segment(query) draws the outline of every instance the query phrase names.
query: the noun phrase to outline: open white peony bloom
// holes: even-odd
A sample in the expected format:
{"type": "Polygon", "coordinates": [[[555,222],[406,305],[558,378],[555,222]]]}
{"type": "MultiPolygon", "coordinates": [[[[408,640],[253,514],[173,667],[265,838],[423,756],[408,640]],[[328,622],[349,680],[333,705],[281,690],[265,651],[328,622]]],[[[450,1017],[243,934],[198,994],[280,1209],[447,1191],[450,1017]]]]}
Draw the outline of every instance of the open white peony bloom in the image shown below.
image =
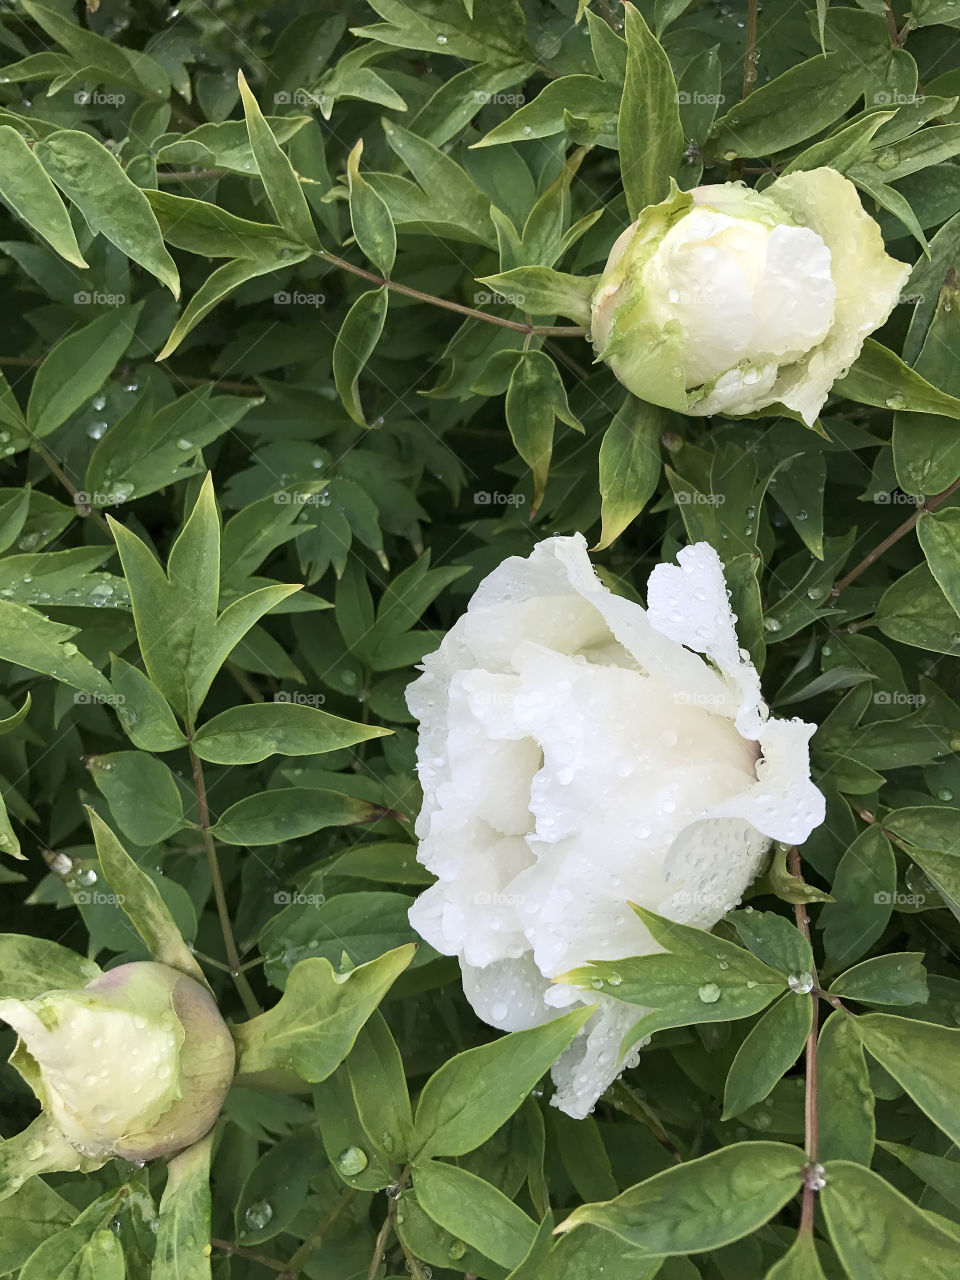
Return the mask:
{"type": "Polygon", "coordinates": [[[747,415],[772,404],[783,404],[812,426],[832,386],[859,356],[865,338],[888,319],[911,268],[887,256],[878,224],[863,209],[855,186],[834,169],[822,168],[784,175],[760,193],[736,183],[703,186],[648,207],[615,243],[592,301],[592,333],[597,354],[629,390],[644,400],[695,415],[747,415]]]}
{"type": "Polygon", "coordinates": [[[619,1061],[620,1041],[639,1016],[635,1007],[550,980],[588,961],[619,959],[659,949],[626,902],[633,901],[676,920],[709,929],[738,902],[773,839],[801,843],[824,818],[824,799],[809,778],[808,741],[815,727],[800,720],[768,719],[756,670],[738,643],[720,560],[708,543],[682,549],[678,566],[661,563],[648,579],[648,610],[605,589],[593,571],[582,535],[545,539],[527,559],[510,557],[488,576],[407,693],[408,706],[420,722],[418,766],[425,799],[417,824],[419,860],[439,878],[410,909],[412,926],[439,951],[460,957],[465,993],[481,1019],[504,1031],[534,1027],[577,1002],[596,1003],[597,1012],[553,1069],[557,1107],[581,1118],[637,1052],[619,1061]]]}

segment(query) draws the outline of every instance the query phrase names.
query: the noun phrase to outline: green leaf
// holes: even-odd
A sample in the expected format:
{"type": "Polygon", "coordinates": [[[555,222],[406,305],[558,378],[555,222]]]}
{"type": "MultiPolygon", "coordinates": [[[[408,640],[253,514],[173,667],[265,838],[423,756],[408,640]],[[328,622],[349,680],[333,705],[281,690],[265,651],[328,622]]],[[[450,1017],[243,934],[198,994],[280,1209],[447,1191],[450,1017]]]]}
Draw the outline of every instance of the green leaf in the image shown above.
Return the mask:
{"type": "Polygon", "coordinates": [[[885,1005],[903,1005],[926,1004],[929,995],[922,952],[903,952],[892,955],[877,956],[861,962],[835,979],[829,989],[830,994],[857,1001],[885,1005]]]}
{"type": "Polygon", "coordinates": [[[484,148],[548,137],[574,130],[574,121],[595,132],[602,145],[613,147],[617,146],[616,125],[621,96],[619,86],[607,83],[590,75],[575,74],[563,76],[548,83],[532,101],[523,105],[474,144],[473,148],[484,148]]]}
{"type": "Polygon", "coordinates": [[[190,300],[170,334],[156,360],[167,359],[206,315],[228,296],[248,281],[293,265],[311,256],[311,251],[289,252],[280,249],[276,255],[254,259],[246,257],[229,262],[214,270],[190,300]]]}
{"type": "Polygon", "coordinates": [[[172,1158],[167,1165],[167,1180],[159,1207],[156,1248],[151,1270],[151,1280],[211,1280],[210,1252],[211,1214],[210,1165],[214,1134],[212,1130],[207,1136],[172,1158]]]}
{"type": "Polygon", "coordinates": [[[487,0],[475,6],[475,16],[468,14],[460,0],[418,0],[414,6],[402,0],[373,0],[371,7],[385,20],[382,24],[351,29],[355,35],[403,48],[424,50],[436,57],[439,53],[471,61],[505,63],[534,60],[526,39],[523,13],[517,0],[487,0]]]}
{"type": "Polygon", "coordinates": [[[902,1086],[921,1110],[955,1142],[960,1141],[960,1031],[893,1015],[873,1013],[857,1018],[855,1026],[865,1048],[902,1086]]]}
{"type": "Polygon", "coordinates": [[[960,511],[956,507],[939,511],[922,513],[917,522],[917,536],[931,572],[955,611],[960,615],[960,554],[960,511]]]}
{"type": "Polygon", "coordinates": [[[390,211],[386,204],[359,172],[359,164],[364,142],[360,139],[347,157],[347,169],[350,217],[355,238],[361,250],[383,276],[389,277],[396,257],[397,237],[390,211]]]}
{"type": "Polygon", "coordinates": [[[77,648],[71,638],[77,634],[77,628],[50,620],[32,608],[6,601],[0,601],[0,659],[43,673],[91,695],[109,697],[111,687],[101,674],[77,648]]]}
{"type": "Polygon", "coordinates": [[[86,765],[94,782],[108,802],[115,821],[125,835],[137,845],[146,846],[163,842],[184,825],[181,795],[173,775],[165,764],[142,751],[124,751],[103,755],[94,755],[86,757],[86,765]]]}
{"type": "Polygon", "coordinates": [[[630,218],[635,219],[646,206],[657,203],[669,195],[672,179],[679,167],[685,143],[678,107],[677,86],[669,60],[637,9],[630,3],[624,5],[627,48],[627,68],[618,124],[621,175],[630,218]]]}
{"type": "Polygon", "coordinates": [[[375,1012],[362,1028],[346,1061],[346,1068],[359,1117],[368,1132],[377,1135],[391,1158],[398,1161],[406,1161],[410,1156],[413,1121],[409,1095],[400,1052],[387,1024],[380,1012],[375,1012]]]}
{"type": "Polygon", "coordinates": [[[324,1174],[327,1163],[320,1137],[309,1129],[284,1138],[272,1145],[254,1166],[245,1181],[234,1211],[236,1237],[243,1246],[254,1248],[288,1230],[304,1206],[310,1183],[324,1174]],[[265,1202],[272,1210],[267,1222],[261,1220],[267,1216],[262,1207],[265,1202]]]}
{"type": "Polygon", "coordinates": [[[263,116],[242,72],[238,71],[238,80],[251,148],[269,200],[280,224],[292,238],[318,252],[322,247],[315,228],[312,215],[298,178],[269,125],[263,116]]]}
{"type": "Polygon", "coordinates": [[[35,146],[35,154],[49,175],[69,200],[77,206],[94,234],[101,234],[130,258],[151,273],[178,298],[180,289],[179,276],[174,262],[164,247],[159,225],[145,195],[129,178],[113,155],[89,134],[76,130],[62,130],[50,134],[35,146]]]}
{"type": "Polygon", "coordinates": [[[148,97],[164,99],[169,97],[171,87],[169,78],[161,63],[142,49],[132,50],[85,28],[56,10],[32,0],[23,0],[23,7],[45,32],[77,60],[87,77],[92,71],[97,79],[127,87],[148,97]]]}
{"type": "Polygon", "coordinates": [[[737,911],[728,916],[743,943],[766,964],[786,975],[797,974],[809,974],[813,968],[813,954],[810,944],[793,922],[776,912],[764,912],[753,909],[737,911]]]}
{"type": "Polygon", "coordinates": [[[361,1028],[413,956],[415,948],[411,944],[388,952],[377,959],[339,975],[325,958],[304,959],[292,969],[281,1001],[271,1009],[234,1029],[238,1047],[238,1074],[242,1077],[259,1077],[262,1084],[281,1083],[292,1075],[313,1084],[327,1078],[347,1056],[361,1028]]]}
{"type": "Polygon", "coordinates": [[[875,1098],[863,1049],[854,1018],[841,1011],[835,1011],[826,1019],[818,1040],[817,1056],[819,1085],[817,1099],[820,1144],[819,1153],[823,1160],[843,1159],[861,1163],[868,1167],[872,1160],[875,1142],[875,1098]]]}
{"type": "Polygon", "coordinates": [[[381,122],[387,143],[413,175],[426,200],[429,213],[428,223],[442,228],[451,236],[459,233],[464,238],[478,241],[492,247],[497,243],[491,218],[489,197],[480,191],[464,169],[441,148],[385,117],[381,122]]]}
{"type": "Polygon", "coordinates": [[[94,961],[81,956],[52,940],[25,935],[0,933],[0,998],[32,999],[50,990],[64,990],[82,987],[100,975],[100,968],[94,961]]]}
{"type": "Polygon", "coordinates": [[[818,920],[818,927],[822,929],[828,968],[834,971],[847,967],[865,953],[883,932],[889,922],[897,880],[896,863],[891,844],[877,823],[861,833],[843,854],[836,871],[831,889],[834,902],[824,905],[818,920]]]}
{"type": "Polygon", "coordinates": [[[834,385],[835,393],[860,403],[889,408],[909,413],[937,414],[956,420],[960,419],[960,399],[937,389],[907,365],[894,353],[874,340],[867,337],[861,354],[846,376],[834,385]]]}
{"type": "Polygon", "coordinates": [[[287,249],[292,251],[300,247],[279,225],[249,221],[207,201],[178,196],[166,191],[146,189],[145,194],[156,216],[165,240],[176,247],[203,257],[250,258],[274,261],[287,249]]]}
{"type": "MultiPolygon", "coordinates": [[[[46,1113],[42,1113],[21,1133],[0,1142],[0,1202],[15,1194],[28,1179],[51,1172],[91,1171],[101,1167],[104,1161],[85,1157],[65,1139],[54,1121],[46,1113]]],[[[48,1275],[38,1267],[32,1271],[35,1280],[48,1280],[48,1275]]]]}
{"type": "Polygon", "coordinates": [[[39,1178],[33,1178],[24,1184],[18,1192],[0,1203],[0,1275],[16,1272],[43,1242],[72,1223],[76,1215],[76,1208],[39,1178]]]}
{"type": "Polygon", "coordinates": [[[19,131],[3,124],[0,128],[0,197],[19,218],[50,244],[52,248],[68,261],[82,269],[88,266],[80,251],[67,210],[45,170],[19,131]]]}
{"type": "Polygon", "coordinates": [[[579,1207],[556,1228],[564,1233],[588,1224],[612,1233],[647,1255],[676,1255],[716,1249],[753,1232],[774,1217],[801,1187],[804,1154],[800,1149],[776,1142],[741,1142],[667,1170],[630,1188],[611,1201],[579,1207]]]}
{"type": "Polygon", "coordinates": [[[386,735],[392,731],[373,726],[355,723],[302,704],[277,701],[233,707],[200,726],[193,740],[194,751],[201,759],[221,764],[247,764],[259,762],[276,753],[289,756],[313,755],[333,751],[386,735]]]}
{"type": "Polygon", "coordinates": [[[819,1200],[831,1242],[849,1280],[900,1280],[916,1272],[918,1260],[922,1259],[923,1274],[931,1280],[949,1280],[956,1272],[957,1240],[875,1173],[861,1165],[844,1161],[831,1161],[826,1166],[827,1186],[820,1192],[819,1200]]]}
{"type": "Polygon", "coordinates": [[[37,370],[27,406],[27,421],[32,432],[41,437],[49,434],[61,425],[99,390],[132,342],[142,303],[129,307],[121,307],[68,334],[49,351],[37,370]]]}
{"type": "Polygon", "coordinates": [[[536,1225],[530,1217],[495,1187],[467,1170],[431,1160],[414,1166],[414,1187],[420,1207],[441,1227],[501,1266],[513,1268],[522,1262],[537,1234],[536,1225]]]}
{"type": "MultiPolygon", "coordinates": [[[[960,445],[953,419],[935,414],[910,414],[899,412],[894,414],[893,459],[897,477],[902,489],[909,494],[933,495],[943,491],[960,475],[960,445]]],[[[921,349],[913,364],[916,372],[951,395],[960,392],[960,296],[952,270],[937,297],[935,311],[921,349]]],[[[908,295],[912,288],[912,278],[905,291],[908,295]]]]}
{"type": "Polygon", "coordinates": [[[567,274],[542,266],[521,266],[505,272],[478,278],[478,283],[486,285],[496,293],[527,313],[548,316],[562,315],[581,325],[588,325],[590,320],[590,300],[596,284],[596,277],[583,277],[567,274]]]}
{"type": "Polygon", "coordinates": [[[960,1208],[960,1165],[953,1159],[935,1156],[895,1142],[882,1142],[878,1144],[886,1151],[892,1154],[913,1173],[950,1204],[960,1208]]]}
{"type": "MultiPolygon", "coordinates": [[[[940,891],[955,901],[960,900],[960,862],[956,840],[956,812],[954,808],[931,804],[897,810],[890,816],[890,826],[886,828],[909,846],[910,855],[940,891]]],[[[922,904],[924,896],[915,894],[915,901],[922,904]]]]}
{"type": "Polygon", "coordinates": [[[432,1156],[457,1156],[473,1150],[487,1140],[514,1112],[539,1079],[567,1047],[594,1011],[580,1008],[538,1027],[508,1034],[491,1043],[456,1055],[435,1072],[424,1086],[416,1112],[414,1141],[419,1161],[432,1156]]]}
{"type": "Polygon", "coordinates": [[[140,670],[116,655],[112,655],[110,676],[118,719],[133,744],[142,751],[159,752],[175,750],[187,745],[187,740],[178,726],[169,705],[155,685],[140,670]]]}
{"type": "Polygon", "coordinates": [[[660,439],[667,417],[665,411],[628,395],[602,438],[599,457],[599,478],[602,526],[600,538],[593,551],[603,550],[610,546],[641,512],[655,491],[661,472],[660,439]]]}
{"type": "Polygon", "coordinates": [[[333,371],[335,384],[341,400],[350,417],[360,426],[367,426],[358,392],[359,378],[378,342],[384,327],[389,299],[386,286],[362,293],[351,307],[338,332],[333,350],[333,371]]]}
{"type": "Polygon", "coordinates": [[[206,986],[205,976],[181,935],[153,880],[137,866],[110,828],[93,809],[87,808],[103,876],[117,897],[119,904],[134,926],[155,960],[180,971],[206,986]]]}
{"type": "Polygon", "coordinates": [[[813,999],[790,991],[768,1009],[745,1038],[731,1066],[725,1085],[723,1120],[736,1116],[767,1097],[777,1082],[794,1064],[802,1052],[812,1025],[813,999]]]}
{"type": "Polygon", "coordinates": [[[960,656],[960,629],[957,625],[957,612],[946,597],[926,564],[920,564],[893,582],[881,598],[876,610],[875,621],[880,631],[891,639],[932,651],[960,656]]]}
{"type": "Polygon", "coordinates": [[[250,795],[230,806],[211,830],[215,837],[225,843],[240,845],[264,845],[295,839],[328,827],[376,821],[390,812],[381,806],[338,792],[319,789],[294,787],[268,790],[250,795]]]}
{"type": "Polygon", "coordinates": [[[517,451],[533,472],[533,496],[530,512],[531,519],[542,501],[549,472],[556,420],[582,431],[582,426],[569,408],[566,391],[556,365],[550,357],[541,351],[531,350],[522,354],[514,366],[506,396],[505,412],[508,427],[517,451]]]}
{"type": "MultiPolygon", "coordinates": [[[[245,121],[226,121],[206,123],[186,133],[165,135],[168,141],[158,149],[157,158],[159,163],[193,165],[201,163],[226,169],[249,178],[257,171],[257,163],[250,142],[249,132],[245,121]]],[[[311,123],[309,115],[266,116],[265,122],[279,144],[287,141],[311,123]]],[[[149,191],[148,198],[153,201],[155,193],[149,191]]]]}

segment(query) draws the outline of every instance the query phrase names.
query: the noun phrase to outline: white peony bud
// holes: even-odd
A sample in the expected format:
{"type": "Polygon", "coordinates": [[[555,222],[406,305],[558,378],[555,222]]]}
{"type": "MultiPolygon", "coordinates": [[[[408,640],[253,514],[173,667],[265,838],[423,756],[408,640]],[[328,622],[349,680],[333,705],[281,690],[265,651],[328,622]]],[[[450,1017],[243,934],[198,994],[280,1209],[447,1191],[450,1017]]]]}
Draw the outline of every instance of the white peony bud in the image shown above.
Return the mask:
{"type": "Polygon", "coordinates": [[[661,563],[648,579],[648,609],[609,592],[594,574],[582,535],[546,539],[527,559],[509,558],[488,576],[407,693],[408,706],[420,722],[418,767],[425,800],[417,823],[418,859],[439,878],[411,908],[411,923],[438,951],[460,957],[465,993],[481,1019],[505,1031],[537,1026],[576,1002],[596,1004],[598,1011],[553,1069],[557,1106],[581,1118],[636,1053],[619,1062],[620,1041],[639,1016],[635,1007],[550,980],[585,962],[620,959],[659,949],[627,903],[635,902],[675,920],[709,929],[740,900],[773,840],[801,843],[824,818],[824,799],[810,780],[808,750],[813,725],[768,717],[755,666],[739,647],[719,557],[706,542],[681,550],[678,566],[661,563]]]}
{"type": "Polygon", "coordinates": [[[114,1156],[138,1162],[177,1153],[203,1136],[214,1123],[234,1074],[234,1042],[209,993],[197,982],[174,969],[151,961],[122,965],[99,976],[82,989],[53,991],[31,1000],[0,999],[0,1018],[16,1030],[20,1039],[11,1061],[34,1091],[48,1116],[75,1150],[98,1160],[114,1156]]]}
{"type": "Polygon", "coordinates": [[[863,209],[854,184],[833,169],[822,168],[785,175],[759,193],[736,183],[700,187],[689,193],[676,191],[660,204],[648,207],[616,241],[592,301],[592,335],[597,354],[628,389],[642,399],[689,414],[749,415],[769,405],[782,404],[812,426],[835,380],[843,376],[860,353],[864,339],[887,319],[911,270],[886,254],[878,225],[863,209]]]}

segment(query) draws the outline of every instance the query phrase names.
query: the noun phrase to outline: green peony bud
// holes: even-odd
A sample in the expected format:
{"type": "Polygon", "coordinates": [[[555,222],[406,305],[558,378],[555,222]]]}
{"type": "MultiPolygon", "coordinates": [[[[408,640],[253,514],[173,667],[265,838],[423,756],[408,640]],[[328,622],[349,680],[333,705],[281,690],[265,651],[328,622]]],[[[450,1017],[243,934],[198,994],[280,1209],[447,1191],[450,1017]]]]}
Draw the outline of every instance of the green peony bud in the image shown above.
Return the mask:
{"type": "Polygon", "coordinates": [[[629,390],[646,401],[693,415],[749,415],[769,405],[782,404],[812,426],[835,380],[843,376],[861,351],[864,339],[888,318],[911,269],[886,255],[878,224],[863,210],[854,184],[833,169],[823,168],[784,175],[760,193],[736,183],[700,187],[689,193],[677,191],[660,204],[648,207],[615,243],[592,301],[592,334],[598,355],[629,390]]]}
{"type": "Polygon", "coordinates": [[[81,989],[52,991],[32,1000],[0,999],[0,1017],[16,1030],[20,1038],[11,1061],[36,1094],[44,1110],[70,1144],[83,1155],[101,1160],[112,1156],[137,1161],[172,1155],[197,1141],[212,1127],[234,1075],[235,1051],[232,1038],[210,994],[195,980],[163,964],[143,962],[126,964],[103,974],[81,989]]]}

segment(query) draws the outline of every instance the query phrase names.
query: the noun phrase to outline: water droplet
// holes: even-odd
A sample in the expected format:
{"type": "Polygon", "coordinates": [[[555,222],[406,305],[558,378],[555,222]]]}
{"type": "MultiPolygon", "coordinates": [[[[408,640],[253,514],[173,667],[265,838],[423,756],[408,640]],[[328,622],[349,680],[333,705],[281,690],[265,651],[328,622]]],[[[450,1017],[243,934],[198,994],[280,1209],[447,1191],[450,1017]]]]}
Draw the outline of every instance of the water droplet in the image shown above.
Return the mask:
{"type": "Polygon", "coordinates": [[[461,1240],[454,1240],[449,1247],[448,1252],[448,1256],[454,1260],[458,1260],[464,1257],[466,1252],[466,1244],[461,1240]]]}
{"type": "Polygon", "coordinates": [[[340,1153],[335,1162],[338,1172],[345,1177],[354,1177],[361,1173],[368,1165],[368,1157],[362,1149],[356,1146],[352,1146],[340,1153]]]}
{"type": "Polygon", "coordinates": [[[937,798],[948,803],[952,801],[954,797],[954,793],[949,788],[944,788],[937,791],[937,798]]]}
{"type": "Polygon", "coordinates": [[[79,873],[77,877],[80,883],[86,886],[90,886],[96,883],[98,878],[97,873],[93,868],[84,868],[79,873]]]}
{"type": "Polygon", "coordinates": [[[273,1207],[268,1201],[263,1200],[252,1203],[246,1210],[244,1217],[246,1227],[252,1231],[262,1230],[269,1224],[273,1217],[273,1207]]]}
{"type": "Polygon", "coordinates": [[[184,438],[179,438],[176,442],[177,448],[183,451],[191,450],[195,448],[194,443],[188,439],[184,438]]]}
{"type": "Polygon", "coordinates": [[[779,620],[773,617],[768,617],[764,619],[764,628],[771,632],[776,632],[780,630],[781,624],[779,620]]]}
{"type": "Polygon", "coordinates": [[[721,998],[721,992],[719,987],[714,983],[708,983],[700,986],[698,990],[698,996],[701,1002],[709,1004],[715,1003],[721,998]]]}
{"type": "Polygon", "coordinates": [[[92,439],[98,441],[106,434],[109,424],[104,420],[100,419],[92,421],[87,427],[86,432],[87,436],[92,439]]]}
{"type": "Polygon", "coordinates": [[[896,395],[886,398],[885,402],[888,408],[896,410],[902,409],[906,406],[906,401],[904,397],[900,395],[896,395]]]}
{"type": "Polygon", "coordinates": [[[102,394],[98,394],[91,399],[91,406],[95,412],[99,413],[102,412],[106,405],[106,396],[102,394]]]}
{"type": "Polygon", "coordinates": [[[65,656],[70,657],[75,656],[78,652],[77,646],[71,642],[67,642],[62,645],[62,651],[65,656]]]}
{"type": "Polygon", "coordinates": [[[441,45],[445,45],[448,41],[448,37],[444,34],[441,33],[436,36],[436,42],[441,45]]]}
{"type": "Polygon", "coordinates": [[[507,1004],[502,1002],[498,1002],[493,1005],[490,1010],[491,1018],[494,1023],[498,1023],[504,1021],[507,1017],[509,1012],[509,1008],[507,1004]]]}
{"type": "Polygon", "coordinates": [[[811,992],[814,984],[812,975],[808,972],[802,971],[798,973],[791,973],[788,977],[788,985],[791,990],[800,994],[807,994],[811,992]]]}
{"type": "Polygon", "coordinates": [[[803,1178],[804,1186],[812,1190],[817,1192],[823,1189],[827,1184],[826,1172],[824,1166],[818,1163],[811,1162],[804,1165],[803,1172],[803,1178]]]}

